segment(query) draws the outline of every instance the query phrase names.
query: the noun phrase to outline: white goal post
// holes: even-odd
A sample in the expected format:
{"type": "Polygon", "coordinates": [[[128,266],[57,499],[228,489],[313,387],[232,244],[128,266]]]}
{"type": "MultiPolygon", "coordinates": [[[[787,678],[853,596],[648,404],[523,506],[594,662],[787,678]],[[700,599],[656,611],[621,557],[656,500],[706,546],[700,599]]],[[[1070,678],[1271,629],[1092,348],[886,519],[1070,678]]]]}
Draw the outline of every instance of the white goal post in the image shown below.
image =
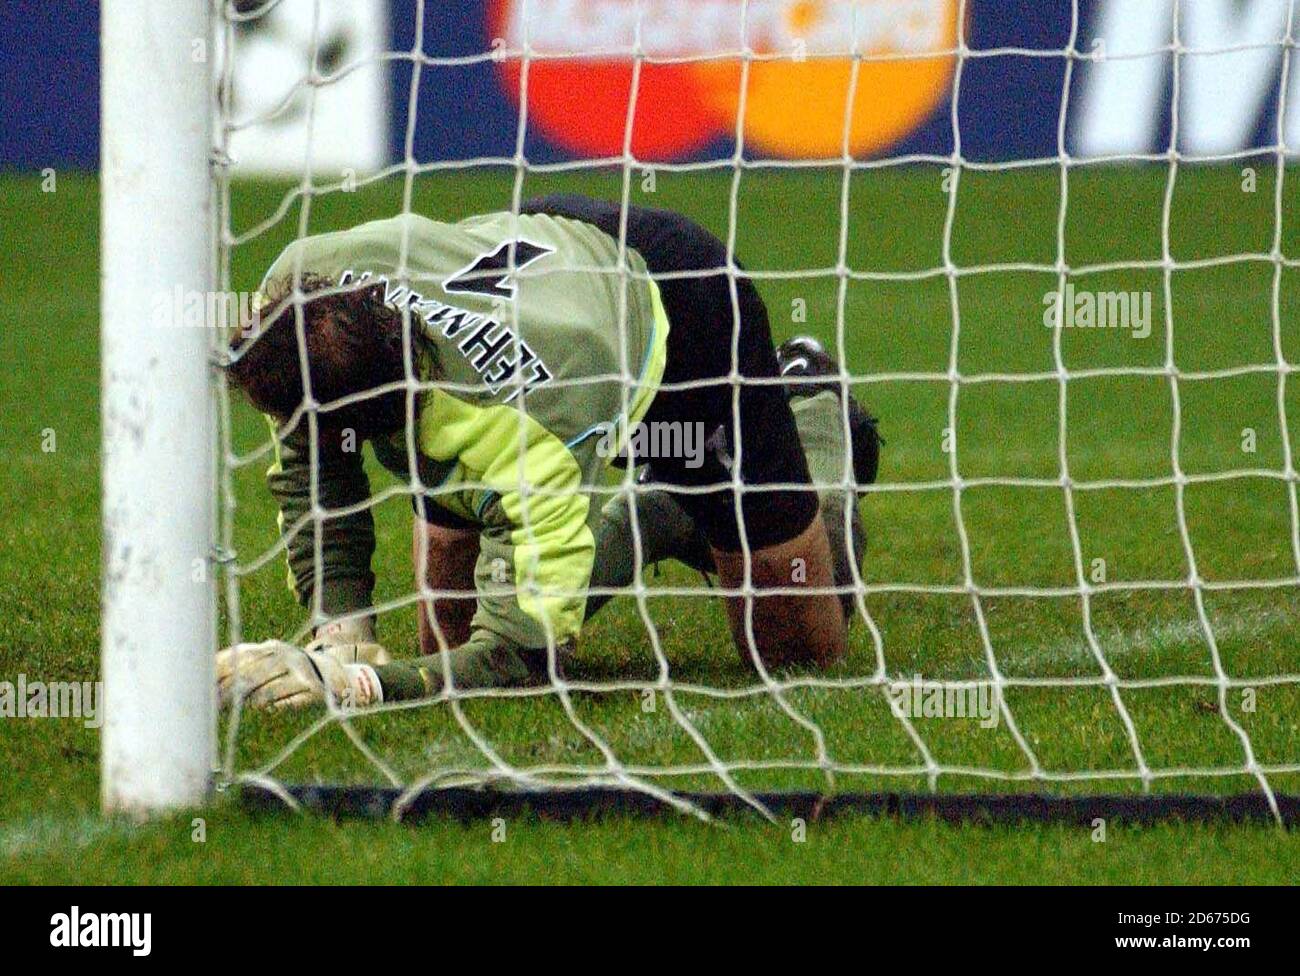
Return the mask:
{"type": "Polygon", "coordinates": [[[148,312],[159,292],[210,293],[214,261],[210,172],[213,89],[207,55],[212,17],[209,0],[105,0],[101,15],[101,250],[103,515],[102,666],[106,705],[102,739],[102,801],[105,811],[139,814],[190,806],[204,801],[210,792],[215,744],[214,664],[215,590],[209,565],[214,519],[213,418],[208,329],[158,327],[148,312]]]}

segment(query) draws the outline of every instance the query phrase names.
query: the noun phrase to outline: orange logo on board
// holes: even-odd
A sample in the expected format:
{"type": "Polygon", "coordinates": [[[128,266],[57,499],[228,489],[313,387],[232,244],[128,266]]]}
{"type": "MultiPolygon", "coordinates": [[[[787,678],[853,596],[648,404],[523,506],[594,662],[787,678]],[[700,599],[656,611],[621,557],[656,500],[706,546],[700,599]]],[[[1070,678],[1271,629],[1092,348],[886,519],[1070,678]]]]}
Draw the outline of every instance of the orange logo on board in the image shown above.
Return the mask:
{"type": "Polygon", "coordinates": [[[488,25],[494,47],[511,53],[499,66],[505,87],[526,112],[530,129],[580,156],[620,156],[626,149],[641,159],[677,159],[724,137],[740,137],[747,149],[778,158],[839,158],[846,149],[855,158],[878,153],[919,127],[949,95],[955,58],[959,0],[673,0],[491,0],[488,25]],[[626,131],[634,85],[636,109],[629,140],[626,131]],[[527,99],[520,98],[526,60],[527,99]],[[746,76],[743,51],[753,51],[746,76]]]}

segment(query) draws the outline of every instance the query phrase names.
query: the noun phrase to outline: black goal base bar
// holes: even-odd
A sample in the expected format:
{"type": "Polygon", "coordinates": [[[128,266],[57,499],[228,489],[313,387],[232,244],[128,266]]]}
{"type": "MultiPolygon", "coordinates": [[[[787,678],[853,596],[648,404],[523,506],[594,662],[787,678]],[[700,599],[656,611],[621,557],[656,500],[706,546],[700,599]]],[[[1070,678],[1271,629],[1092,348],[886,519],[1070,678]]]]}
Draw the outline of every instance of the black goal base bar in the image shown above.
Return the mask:
{"type": "MultiPolygon", "coordinates": [[[[978,824],[1052,823],[1089,827],[1104,823],[1141,825],[1165,822],[1223,822],[1300,825],[1300,796],[1276,795],[1277,815],[1261,792],[1218,796],[1174,794],[1049,796],[1038,794],[850,793],[827,795],[808,792],[753,793],[754,797],[777,818],[811,820],[847,815],[919,819],[932,818],[948,822],[978,824]]],[[[578,821],[605,816],[680,816],[675,807],[646,793],[630,789],[594,787],[525,791],[472,787],[428,789],[409,796],[394,817],[402,789],[369,786],[285,785],[279,791],[255,784],[242,784],[239,789],[241,805],[255,813],[291,810],[286,794],[304,811],[336,818],[396,819],[407,823],[435,817],[472,821],[496,817],[578,821]]],[[[741,797],[731,793],[676,793],[677,797],[713,817],[756,816],[756,810],[741,797]]]]}

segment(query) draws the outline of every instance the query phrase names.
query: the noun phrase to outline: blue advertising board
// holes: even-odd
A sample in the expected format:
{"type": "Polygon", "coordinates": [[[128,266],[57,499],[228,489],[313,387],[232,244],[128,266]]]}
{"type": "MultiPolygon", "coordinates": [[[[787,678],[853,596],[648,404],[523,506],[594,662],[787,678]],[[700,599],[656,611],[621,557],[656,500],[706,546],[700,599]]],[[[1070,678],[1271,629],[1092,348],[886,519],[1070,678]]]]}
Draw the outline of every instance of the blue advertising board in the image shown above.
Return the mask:
{"type": "MultiPolygon", "coordinates": [[[[532,162],[632,157],[646,163],[732,158],[739,143],[745,157],[811,160],[870,159],[954,153],[953,92],[963,159],[982,161],[1055,158],[1074,12],[1070,0],[694,0],[448,0],[420,5],[413,0],[348,4],[321,0],[334,16],[327,45],[334,69],[387,52],[423,51],[412,110],[412,57],[396,57],[376,65],[384,81],[347,109],[354,123],[359,111],[377,126],[380,162],[403,159],[411,110],[415,113],[412,153],[418,161],[513,160],[518,145],[532,162]],[[954,49],[960,32],[970,53],[959,58],[954,49]]],[[[1154,154],[1168,148],[1175,61],[1180,83],[1179,149],[1193,156],[1217,158],[1300,136],[1300,96],[1280,91],[1289,0],[1203,0],[1181,6],[1175,47],[1174,5],[1160,0],[1080,0],[1068,105],[1067,152],[1083,156],[1154,154]]],[[[6,4],[0,11],[0,92],[5,123],[0,129],[0,167],[96,167],[98,116],[98,7],[88,4],[6,4]]],[[[310,45],[269,21],[241,29],[239,43],[287,43],[286,63],[304,62],[310,45]]],[[[346,116],[322,123],[324,139],[349,143],[346,116]]],[[[263,62],[281,49],[263,46],[263,62]]],[[[360,165],[375,165],[374,151],[360,165]]]]}

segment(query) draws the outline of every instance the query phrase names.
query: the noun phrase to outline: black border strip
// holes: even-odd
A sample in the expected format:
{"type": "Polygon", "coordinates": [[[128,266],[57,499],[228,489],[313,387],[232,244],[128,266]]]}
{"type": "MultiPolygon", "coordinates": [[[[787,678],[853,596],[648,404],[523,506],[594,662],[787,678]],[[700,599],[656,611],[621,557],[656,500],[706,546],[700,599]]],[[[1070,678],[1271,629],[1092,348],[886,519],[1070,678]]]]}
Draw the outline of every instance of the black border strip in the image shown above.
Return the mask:
{"type": "MultiPolygon", "coordinates": [[[[1091,827],[1098,818],[1111,823],[1143,825],[1164,822],[1277,823],[1275,816],[1262,792],[1219,796],[1175,794],[1050,796],[1039,794],[846,793],[829,796],[808,792],[754,793],[755,798],[775,815],[810,820],[846,814],[917,819],[930,817],[947,822],[983,824],[1052,823],[1091,827]]],[[[561,788],[544,791],[519,791],[469,787],[426,789],[412,796],[400,816],[401,822],[417,822],[434,816],[470,821],[487,818],[529,815],[545,820],[578,821],[609,815],[659,816],[674,810],[670,805],[637,790],[599,787],[561,788]]],[[[389,819],[403,791],[393,787],[284,785],[283,790],[306,811],[338,819],[389,819]]],[[[730,793],[681,793],[675,795],[717,818],[756,812],[740,796],[730,793]]],[[[282,795],[264,786],[242,783],[238,789],[241,804],[251,812],[272,813],[289,809],[282,795]]],[[[1300,824],[1300,795],[1275,795],[1283,824],[1290,828],[1300,824]]]]}

